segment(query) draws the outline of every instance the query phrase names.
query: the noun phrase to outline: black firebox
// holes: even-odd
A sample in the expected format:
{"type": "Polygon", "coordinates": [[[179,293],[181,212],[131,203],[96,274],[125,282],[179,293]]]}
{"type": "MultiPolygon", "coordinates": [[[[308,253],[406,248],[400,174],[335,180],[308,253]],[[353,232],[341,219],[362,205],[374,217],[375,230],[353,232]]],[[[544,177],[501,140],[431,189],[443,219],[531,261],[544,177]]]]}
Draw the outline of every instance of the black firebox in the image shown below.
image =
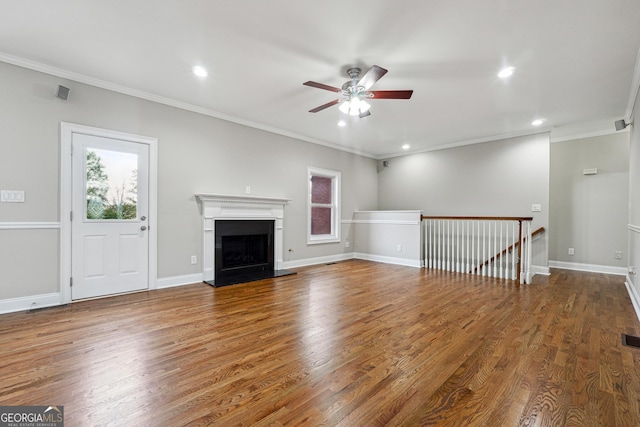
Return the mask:
{"type": "Polygon", "coordinates": [[[274,220],[216,220],[215,225],[215,277],[216,281],[232,276],[241,275],[254,272],[274,271],[274,220]]]}
{"type": "Polygon", "coordinates": [[[275,270],[275,220],[215,220],[215,277],[213,281],[206,281],[207,284],[218,287],[296,274],[295,272],[283,269],[275,270]]]}

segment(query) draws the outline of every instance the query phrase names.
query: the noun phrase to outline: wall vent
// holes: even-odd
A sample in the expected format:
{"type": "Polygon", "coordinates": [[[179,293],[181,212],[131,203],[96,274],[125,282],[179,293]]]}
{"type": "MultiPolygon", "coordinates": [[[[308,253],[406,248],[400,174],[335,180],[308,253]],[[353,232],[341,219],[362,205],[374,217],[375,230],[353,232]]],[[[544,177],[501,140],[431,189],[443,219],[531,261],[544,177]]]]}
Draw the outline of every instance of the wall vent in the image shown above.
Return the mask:
{"type": "Polygon", "coordinates": [[[637,348],[640,348],[640,337],[633,336],[625,334],[622,334],[622,344],[626,346],[637,348]]]}

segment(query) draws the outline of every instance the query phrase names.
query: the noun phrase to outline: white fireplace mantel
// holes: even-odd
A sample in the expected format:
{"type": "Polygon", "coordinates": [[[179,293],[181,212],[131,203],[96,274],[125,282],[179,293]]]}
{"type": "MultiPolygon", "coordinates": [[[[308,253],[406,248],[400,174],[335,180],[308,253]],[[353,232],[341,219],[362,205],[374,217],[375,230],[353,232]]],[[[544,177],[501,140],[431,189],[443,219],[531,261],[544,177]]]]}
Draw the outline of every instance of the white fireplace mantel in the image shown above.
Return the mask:
{"type": "Polygon", "coordinates": [[[196,199],[200,203],[203,220],[202,256],[203,272],[203,281],[214,280],[215,264],[215,221],[223,219],[250,220],[262,219],[275,221],[274,231],[275,235],[274,259],[276,271],[282,269],[283,257],[283,228],[284,206],[291,200],[286,198],[265,197],[246,195],[200,194],[195,194],[196,199]]]}

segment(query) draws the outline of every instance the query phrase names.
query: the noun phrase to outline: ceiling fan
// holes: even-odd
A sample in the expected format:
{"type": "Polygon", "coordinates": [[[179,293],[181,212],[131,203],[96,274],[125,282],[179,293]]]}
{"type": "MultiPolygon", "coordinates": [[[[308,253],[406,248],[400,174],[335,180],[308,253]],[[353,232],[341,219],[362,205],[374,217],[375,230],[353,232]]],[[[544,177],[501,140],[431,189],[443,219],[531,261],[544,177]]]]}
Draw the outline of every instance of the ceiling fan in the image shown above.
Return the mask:
{"type": "Polygon", "coordinates": [[[371,114],[369,110],[370,106],[365,99],[410,99],[414,90],[374,91],[369,90],[380,78],[386,74],[388,70],[374,64],[359,80],[361,69],[356,67],[349,68],[347,72],[351,80],[343,84],[342,88],[338,88],[324,84],[311,81],[308,81],[302,84],[304,85],[339,93],[341,97],[337,99],[308,111],[315,113],[337,104],[340,104],[339,109],[346,114],[353,116],[365,117],[371,114]]]}

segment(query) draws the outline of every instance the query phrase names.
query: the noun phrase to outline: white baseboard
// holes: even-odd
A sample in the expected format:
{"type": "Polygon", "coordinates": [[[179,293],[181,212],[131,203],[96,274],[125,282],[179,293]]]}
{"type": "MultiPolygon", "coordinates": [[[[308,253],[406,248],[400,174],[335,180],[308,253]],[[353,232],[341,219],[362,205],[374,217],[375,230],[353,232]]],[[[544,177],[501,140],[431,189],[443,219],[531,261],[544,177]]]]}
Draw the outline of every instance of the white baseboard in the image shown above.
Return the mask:
{"type": "Polygon", "coordinates": [[[627,275],[626,279],[625,284],[637,317],[640,322],[640,296],[633,285],[633,283],[628,275],[627,275]]]}
{"type": "Polygon", "coordinates": [[[315,265],[324,264],[332,262],[337,262],[351,259],[355,258],[353,253],[346,253],[344,254],[340,254],[328,256],[319,257],[296,260],[282,262],[282,267],[285,269],[315,265]]]}
{"type": "Polygon", "coordinates": [[[398,258],[374,255],[362,253],[346,253],[342,254],[328,256],[290,261],[286,261],[282,263],[284,269],[323,264],[342,261],[352,259],[360,259],[384,263],[416,267],[421,267],[422,265],[420,260],[415,260],[402,258],[398,258]]]}
{"type": "Polygon", "coordinates": [[[355,253],[354,256],[357,259],[367,260],[372,261],[391,264],[415,267],[419,268],[423,266],[423,262],[420,260],[416,260],[412,259],[391,257],[376,255],[361,253],[355,253]]]}
{"type": "Polygon", "coordinates": [[[549,268],[555,268],[582,271],[627,276],[627,267],[619,267],[599,265],[588,264],[567,262],[557,261],[549,261],[549,268]]]}
{"type": "Polygon", "coordinates": [[[196,283],[203,283],[203,273],[196,273],[194,274],[177,276],[162,278],[157,279],[157,284],[156,289],[161,289],[179,286],[188,285],[196,283]]]}
{"type": "Polygon", "coordinates": [[[550,268],[548,267],[537,265],[532,265],[531,268],[531,274],[532,276],[537,274],[549,276],[550,274],[550,268]]]}
{"type": "Polygon", "coordinates": [[[61,305],[61,294],[56,292],[57,293],[44,294],[0,300],[0,314],[22,311],[26,311],[32,309],[37,309],[61,305]]]}

